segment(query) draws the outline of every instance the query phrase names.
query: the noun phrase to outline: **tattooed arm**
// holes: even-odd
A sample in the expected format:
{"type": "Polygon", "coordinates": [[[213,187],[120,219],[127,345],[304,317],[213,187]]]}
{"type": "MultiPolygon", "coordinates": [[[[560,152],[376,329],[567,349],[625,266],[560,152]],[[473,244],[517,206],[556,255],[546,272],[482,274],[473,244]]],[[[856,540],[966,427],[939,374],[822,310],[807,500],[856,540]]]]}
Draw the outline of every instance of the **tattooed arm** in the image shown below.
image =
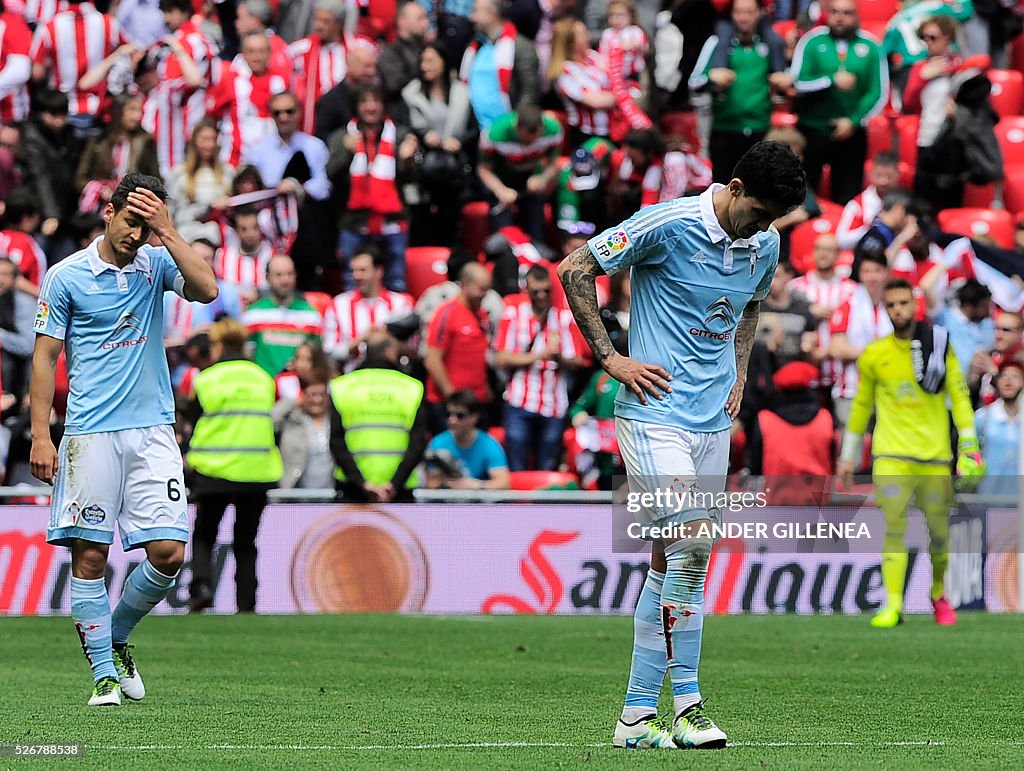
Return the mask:
{"type": "Polygon", "coordinates": [[[596,277],[605,273],[587,244],[573,252],[559,264],[558,271],[570,308],[581,331],[599,364],[614,378],[631,390],[644,405],[648,394],[658,399],[664,398],[662,392],[671,393],[668,382],[672,377],[660,366],[642,363],[617,353],[601,320],[596,291],[596,277]]]}
{"type": "Polygon", "coordinates": [[[760,301],[751,301],[746,304],[736,329],[734,341],[737,379],[730,393],[726,406],[726,412],[733,420],[738,415],[742,400],[747,377],[747,370],[758,322],[760,301]]]}

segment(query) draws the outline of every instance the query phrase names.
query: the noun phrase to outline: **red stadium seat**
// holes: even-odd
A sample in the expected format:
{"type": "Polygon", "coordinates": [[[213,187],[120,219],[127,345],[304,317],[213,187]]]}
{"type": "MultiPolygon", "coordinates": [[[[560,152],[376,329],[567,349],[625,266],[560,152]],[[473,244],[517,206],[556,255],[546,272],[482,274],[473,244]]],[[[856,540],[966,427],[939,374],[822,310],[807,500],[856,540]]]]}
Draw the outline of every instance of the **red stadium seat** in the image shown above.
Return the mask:
{"type": "Polygon", "coordinates": [[[876,39],[880,44],[885,36],[889,16],[883,19],[875,19],[861,20],[860,27],[862,31],[867,33],[876,39]]]}
{"type": "Polygon", "coordinates": [[[995,126],[995,133],[1001,148],[1005,166],[1024,164],[1024,116],[1009,116],[1001,119],[995,126]]]}
{"type": "Polygon", "coordinates": [[[946,232],[962,234],[969,236],[988,235],[999,245],[1005,248],[1012,248],[1014,243],[1014,220],[1011,214],[1004,210],[969,208],[959,208],[940,211],[937,218],[939,227],[946,232]]]}
{"type": "Polygon", "coordinates": [[[820,235],[835,232],[844,207],[825,200],[819,200],[819,205],[822,210],[822,216],[803,223],[794,228],[790,235],[790,260],[795,269],[802,274],[813,269],[813,251],[814,243],[820,235]]]}
{"type": "Polygon", "coordinates": [[[451,251],[446,247],[426,246],[428,247],[409,247],[406,252],[407,281],[409,293],[416,299],[428,288],[447,281],[447,264],[451,251]]]}
{"type": "Polygon", "coordinates": [[[462,210],[463,244],[470,254],[476,254],[481,251],[484,243],[491,231],[489,218],[490,206],[486,201],[474,201],[466,204],[462,210]]]}
{"type": "Polygon", "coordinates": [[[488,429],[487,433],[504,447],[505,439],[505,430],[503,426],[495,426],[488,429]]]}
{"type": "Polygon", "coordinates": [[[893,128],[888,118],[884,115],[877,115],[870,119],[867,126],[868,146],[868,158],[872,158],[880,152],[890,151],[894,148],[893,128]]]}
{"type": "Polygon", "coordinates": [[[322,317],[326,314],[327,310],[333,306],[333,297],[329,294],[325,292],[319,292],[309,291],[304,293],[305,298],[318,312],[322,317]]]}
{"type": "Polygon", "coordinates": [[[660,126],[664,135],[675,135],[680,137],[689,144],[694,152],[698,152],[702,148],[698,131],[697,116],[694,111],[676,111],[663,114],[660,120],[660,126]]]}
{"type": "Polygon", "coordinates": [[[1009,166],[1005,168],[1006,177],[1003,192],[1005,208],[1015,217],[1024,216],[1024,166],[1018,165],[1016,166],[1009,166]]]}
{"type": "Polygon", "coordinates": [[[985,185],[975,185],[968,183],[964,186],[963,202],[963,206],[967,208],[981,208],[986,209],[991,208],[995,194],[994,185],[990,183],[985,185]]]}
{"type": "Polygon", "coordinates": [[[1002,117],[1020,115],[1024,112],[1024,75],[1020,71],[997,69],[991,69],[986,73],[992,84],[990,102],[998,114],[1002,117]]]}
{"type": "Polygon", "coordinates": [[[886,23],[896,14],[899,9],[900,3],[895,0],[857,0],[857,7],[862,28],[865,21],[883,22],[886,23]]]}
{"type": "Polygon", "coordinates": [[[575,474],[553,471],[516,471],[510,473],[510,489],[521,491],[553,489],[579,489],[578,479],[575,474]]]}
{"type": "Polygon", "coordinates": [[[896,131],[898,139],[898,149],[900,160],[916,167],[917,157],[917,138],[920,121],[920,117],[916,115],[907,115],[896,118],[896,131]]]}
{"type": "Polygon", "coordinates": [[[780,20],[773,22],[772,26],[776,33],[784,40],[785,40],[788,34],[796,28],[796,20],[780,20]]]}

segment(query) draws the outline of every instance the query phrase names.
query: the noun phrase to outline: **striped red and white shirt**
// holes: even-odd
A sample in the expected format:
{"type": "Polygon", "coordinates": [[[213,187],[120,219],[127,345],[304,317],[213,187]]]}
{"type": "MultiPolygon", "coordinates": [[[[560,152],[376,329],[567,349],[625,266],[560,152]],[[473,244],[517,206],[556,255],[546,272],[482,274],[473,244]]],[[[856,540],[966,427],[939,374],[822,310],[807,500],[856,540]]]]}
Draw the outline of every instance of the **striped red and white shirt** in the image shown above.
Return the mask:
{"type": "Polygon", "coordinates": [[[217,56],[217,46],[190,20],[174,33],[197,67],[203,82],[197,89],[189,86],[185,79],[178,56],[165,45],[158,44],[161,59],[157,67],[160,82],[146,100],[143,116],[143,127],[155,137],[160,168],[165,176],[171,169],[185,160],[185,147],[194,125],[206,115],[206,90],[220,81],[223,67],[217,56]]]}
{"type": "Polygon", "coordinates": [[[347,355],[350,343],[363,335],[373,327],[383,325],[390,321],[406,316],[414,311],[414,300],[410,294],[382,289],[376,298],[365,297],[357,289],[337,295],[334,299],[332,308],[325,316],[324,348],[331,355],[347,355]]]}
{"type": "Polygon", "coordinates": [[[52,20],[59,11],[67,10],[68,4],[63,0],[19,0],[15,2],[7,0],[5,4],[9,12],[19,13],[19,5],[23,8],[21,12],[26,22],[37,26],[45,24],[52,20]]]}
{"type": "Polygon", "coordinates": [[[239,66],[237,59],[225,72],[219,82],[206,92],[207,112],[211,118],[220,119],[220,125],[223,160],[233,166],[238,166],[244,153],[262,141],[266,134],[275,130],[275,125],[268,108],[271,96],[288,90],[290,73],[270,71],[261,75],[254,75],[243,60],[239,66]]]}
{"type": "Polygon", "coordinates": [[[47,257],[37,242],[30,234],[20,231],[7,229],[0,232],[0,254],[8,258],[18,266],[20,275],[37,286],[41,285],[47,266],[47,257]]]}
{"type": "Polygon", "coordinates": [[[46,67],[50,74],[50,85],[68,96],[70,115],[83,114],[97,116],[106,94],[106,81],[87,91],[78,89],[78,81],[88,70],[97,65],[127,41],[114,17],[98,12],[90,2],[82,2],[58,13],[47,23],[38,27],[32,41],[31,56],[33,63],[46,67]]]}
{"type": "Polygon", "coordinates": [[[244,290],[266,290],[268,286],[266,275],[266,268],[275,252],[270,242],[265,240],[261,242],[257,251],[252,254],[244,254],[236,236],[225,240],[226,245],[218,250],[215,260],[214,269],[217,277],[244,290]]]}
{"type": "MultiPolygon", "coordinates": [[[[495,350],[511,353],[541,352],[557,341],[562,358],[573,358],[584,355],[585,345],[572,323],[572,315],[569,310],[552,307],[543,323],[535,317],[529,298],[507,304],[494,341],[495,350]]],[[[556,361],[545,359],[526,367],[516,368],[502,397],[509,405],[548,417],[564,417],[569,407],[566,377],[556,361]]]]}
{"type": "Polygon", "coordinates": [[[302,113],[299,130],[312,135],[315,129],[315,103],[321,96],[343,80],[347,71],[346,61],[348,46],[348,41],[325,43],[315,34],[295,41],[289,45],[288,52],[293,61],[297,75],[297,92],[302,104],[302,113]]]}
{"type": "Polygon", "coordinates": [[[845,206],[836,229],[835,235],[840,249],[853,249],[867,231],[874,220],[882,209],[882,201],[873,185],[867,188],[860,194],[849,201],[845,206]]]}
{"type": "MultiPolygon", "coordinates": [[[[857,282],[834,274],[830,279],[821,279],[814,271],[791,281],[788,286],[790,291],[798,295],[812,305],[821,305],[833,312],[849,300],[858,287],[857,282]]],[[[823,386],[832,386],[842,375],[843,363],[837,359],[827,358],[821,363],[821,378],[819,382],[823,386]]],[[[827,349],[831,340],[830,319],[820,320],[817,330],[819,347],[827,349]]]]}
{"type": "Polygon", "coordinates": [[[0,122],[5,123],[24,120],[29,114],[29,96],[27,84],[31,76],[31,50],[32,34],[25,22],[14,13],[5,12],[0,15],[0,75],[8,82],[0,92],[0,122]]]}
{"type": "Polygon", "coordinates": [[[624,78],[637,80],[646,69],[646,57],[649,51],[649,41],[647,35],[643,29],[636,25],[630,25],[620,30],[607,28],[602,32],[599,42],[598,51],[606,60],[610,60],[610,54],[613,47],[617,46],[623,49],[622,73],[624,78]]]}
{"type": "Polygon", "coordinates": [[[567,113],[569,125],[575,127],[588,136],[610,136],[611,113],[607,110],[594,110],[580,103],[585,93],[595,91],[610,91],[611,87],[606,64],[602,57],[594,51],[588,51],[586,62],[582,64],[566,60],[562,71],[555,84],[556,89],[562,98],[567,113]]]}

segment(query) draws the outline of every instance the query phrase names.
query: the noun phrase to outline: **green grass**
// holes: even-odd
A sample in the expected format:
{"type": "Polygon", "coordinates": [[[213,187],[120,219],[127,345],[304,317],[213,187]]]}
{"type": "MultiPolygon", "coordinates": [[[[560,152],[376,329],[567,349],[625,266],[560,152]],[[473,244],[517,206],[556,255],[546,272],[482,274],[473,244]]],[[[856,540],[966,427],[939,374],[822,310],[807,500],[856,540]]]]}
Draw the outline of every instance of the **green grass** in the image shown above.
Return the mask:
{"type": "MultiPolygon", "coordinates": [[[[135,637],[137,659],[149,692],[144,702],[115,709],[86,708],[90,677],[69,619],[0,619],[0,662],[9,678],[0,705],[0,742],[85,742],[89,766],[115,768],[582,768],[903,768],[1024,767],[1024,710],[1021,706],[1021,618],[963,613],[958,627],[939,630],[928,617],[914,616],[903,627],[887,632],[869,629],[866,617],[713,617],[706,622],[701,680],[712,714],[737,745],[720,752],[631,752],[611,749],[609,741],[626,683],[632,619],[620,617],[413,617],[403,616],[157,617],[146,619],[135,637]],[[414,747],[509,742],[565,744],[557,747],[414,747]],[[935,742],[929,745],[896,746],[900,742],[935,742]],[[387,749],[358,749],[366,745],[387,745],[387,749]]],[[[52,764],[0,758],[0,768],[52,764]]]]}

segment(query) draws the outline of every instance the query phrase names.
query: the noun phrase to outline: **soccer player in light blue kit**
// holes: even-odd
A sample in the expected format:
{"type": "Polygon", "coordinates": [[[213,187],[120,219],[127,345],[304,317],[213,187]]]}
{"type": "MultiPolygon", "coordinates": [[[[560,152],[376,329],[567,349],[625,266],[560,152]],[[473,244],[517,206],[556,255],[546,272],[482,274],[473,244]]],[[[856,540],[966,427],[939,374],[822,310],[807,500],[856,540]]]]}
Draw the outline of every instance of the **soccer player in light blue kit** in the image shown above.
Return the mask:
{"type": "Polygon", "coordinates": [[[146,692],[126,642],[139,621],[171,591],[183,560],[189,531],[181,455],[173,433],[174,403],[162,339],[164,291],[173,290],[188,301],[212,302],[219,292],[212,270],[175,231],[164,202],[167,194],[158,178],[131,172],[120,182],[103,211],[105,235],[51,268],[42,284],[34,325],[37,334],[30,388],[32,444],[30,461],[33,475],[54,485],[47,542],[70,547],[72,554],[71,613],[93,673],[94,687],[89,706],[121,705],[121,692],[129,699],[141,700],[146,692]],[[147,558],[130,575],[112,614],[103,577],[116,520],[124,549],[144,548],[147,558]],[[51,440],[50,423],[57,359],[66,346],[70,391],[64,437],[58,453],[51,440]],[[158,248],[147,244],[152,234],[163,243],[158,248]]]}
{"type": "MultiPolygon", "coordinates": [[[[806,181],[798,159],[785,145],[760,141],[740,159],[728,185],[714,185],[699,196],[653,205],[592,239],[561,262],[558,272],[577,323],[601,366],[621,384],[616,400],[617,435],[631,493],[694,490],[712,494],[724,490],[732,421],[739,409],[761,301],[767,294],[779,259],[779,235],[770,223],[805,201],[806,181]],[[630,269],[632,292],[628,358],[616,353],[600,319],[594,277],[630,269]]],[[[688,532],[676,540],[654,540],[650,569],[635,612],[633,657],[625,704],[613,736],[614,746],[630,748],[723,748],[728,738],[706,713],[697,678],[703,623],[703,595],[712,539],[697,537],[714,515],[695,505],[681,511],[644,509],[637,517],[641,525],[688,525],[688,532]],[[657,706],[666,671],[670,673],[675,717],[670,730],[657,719],[657,706]]]]}

